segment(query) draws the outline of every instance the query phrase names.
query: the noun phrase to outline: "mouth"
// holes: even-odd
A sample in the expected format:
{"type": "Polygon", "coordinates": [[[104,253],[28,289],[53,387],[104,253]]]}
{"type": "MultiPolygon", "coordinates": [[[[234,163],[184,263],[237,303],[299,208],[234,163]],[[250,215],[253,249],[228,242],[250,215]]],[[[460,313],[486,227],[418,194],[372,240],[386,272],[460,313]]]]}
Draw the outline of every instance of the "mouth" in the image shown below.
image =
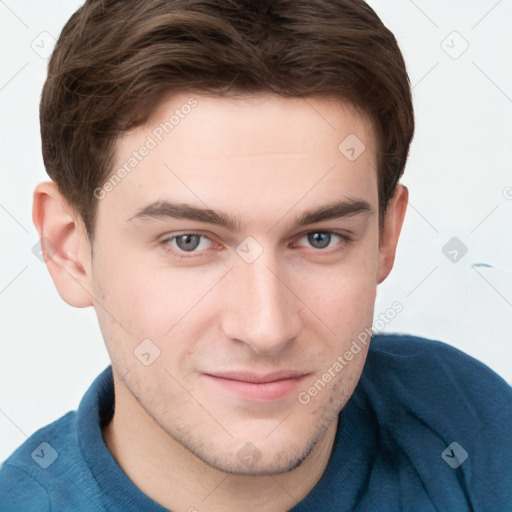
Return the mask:
{"type": "Polygon", "coordinates": [[[273,401],[284,399],[299,388],[299,387],[309,374],[302,371],[285,370],[266,374],[259,374],[252,372],[225,372],[207,373],[203,374],[212,384],[231,395],[234,394],[243,400],[254,401],[273,401]]]}

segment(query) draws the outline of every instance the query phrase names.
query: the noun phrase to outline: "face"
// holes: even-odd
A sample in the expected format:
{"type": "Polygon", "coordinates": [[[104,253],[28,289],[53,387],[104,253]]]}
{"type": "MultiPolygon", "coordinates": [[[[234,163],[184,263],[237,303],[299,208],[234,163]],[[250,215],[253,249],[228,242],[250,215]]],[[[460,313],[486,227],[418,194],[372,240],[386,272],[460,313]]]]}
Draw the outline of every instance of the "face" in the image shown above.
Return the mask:
{"type": "Polygon", "coordinates": [[[97,301],[94,305],[115,373],[127,395],[166,433],[213,468],[241,474],[264,474],[288,471],[300,463],[330,427],[356,386],[368,351],[364,344],[349,360],[345,355],[361,332],[371,327],[378,276],[379,235],[375,138],[370,123],[346,105],[322,99],[283,98],[271,95],[246,98],[220,98],[183,94],[167,100],[145,125],[124,135],[117,144],[114,178],[101,190],[89,284],[97,301]]]}

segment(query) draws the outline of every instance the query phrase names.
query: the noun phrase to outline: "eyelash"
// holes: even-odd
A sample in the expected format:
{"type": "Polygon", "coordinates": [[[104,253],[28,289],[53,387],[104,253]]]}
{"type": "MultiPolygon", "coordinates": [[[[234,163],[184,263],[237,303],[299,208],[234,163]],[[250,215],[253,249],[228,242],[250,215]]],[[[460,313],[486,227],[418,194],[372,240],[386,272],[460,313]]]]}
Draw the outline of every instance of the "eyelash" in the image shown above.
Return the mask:
{"type": "MultiPolygon", "coordinates": [[[[193,232],[182,232],[182,233],[171,236],[161,241],[161,243],[165,251],[172,253],[173,257],[181,259],[190,259],[200,257],[203,255],[192,252],[188,253],[179,249],[177,250],[171,247],[169,243],[170,242],[180,237],[185,235],[198,236],[210,240],[209,237],[201,233],[193,232]]],[[[345,245],[351,242],[352,238],[344,233],[338,231],[328,230],[313,230],[296,236],[294,240],[298,240],[310,234],[315,233],[334,235],[341,239],[340,246],[333,250],[312,248],[314,252],[328,254],[332,254],[341,251],[345,245]]]]}

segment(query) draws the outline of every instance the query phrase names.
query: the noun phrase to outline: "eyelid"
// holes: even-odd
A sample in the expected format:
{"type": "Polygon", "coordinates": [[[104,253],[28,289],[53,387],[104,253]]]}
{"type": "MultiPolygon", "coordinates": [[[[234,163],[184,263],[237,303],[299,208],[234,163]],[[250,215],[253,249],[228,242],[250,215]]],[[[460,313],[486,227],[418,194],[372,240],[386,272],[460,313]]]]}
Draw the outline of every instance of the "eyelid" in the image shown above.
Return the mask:
{"type": "Polygon", "coordinates": [[[314,230],[309,230],[295,236],[293,240],[295,242],[300,239],[309,234],[314,233],[320,233],[333,235],[338,236],[341,240],[341,242],[333,247],[324,249],[317,249],[311,246],[310,248],[314,253],[325,254],[325,255],[334,253],[341,249],[337,246],[344,244],[349,243],[352,239],[351,235],[346,231],[342,231],[330,229],[312,229],[314,230]]]}
{"type": "MultiPolygon", "coordinates": [[[[198,252],[194,251],[190,252],[182,251],[170,247],[169,242],[181,236],[187,235],[198,236],[202,238],[205,238],[213,244],[216,242],[211,238],[211,236],[199,231],[181,231],[166,236],[159,242],[164,246],[164,250],[173,253],[174,256],[181,259],[201,257],[208,249],[203,250],[198,252]]],[[[343,245],[349,243],[352,239],[351,232],[346,230],[322,229],[310,229],[295,235],[292,239],[293,243],[299,240],[305,236],[312,233],[322,233],[338,236],[342,241],[333,248],[327,249],[317,249],[313,247],[309,248],[315,253],[329,255],[341,250],[338,245],[343,245]]]]}
{"type": "Polygon", "coordinates": [[[333,234],[338,236],[342,238],[351,238],[352,232],[348,230],[325,229],[309,229],[295,235],[294,234],[293,240],[299,239],[302,237],[312,233],[322,233],[333,234]]]}
{"type": "Polygon", "coordinates": [[[182,236],[187,235],[198,236],[202,239],[206,239],[210,241],[211,245],[215,243],[210,236],[198,231],[183,231],[168,235],[166,235],[159,243],[163,246],[164,250],[173,253],[173,255],[179,258],[192,258],[200,256],[205,253],[208,249],[203,250],[198,252],[199,251],[188,252],[173,248],[170,246],[170,242],[182,236]]]}

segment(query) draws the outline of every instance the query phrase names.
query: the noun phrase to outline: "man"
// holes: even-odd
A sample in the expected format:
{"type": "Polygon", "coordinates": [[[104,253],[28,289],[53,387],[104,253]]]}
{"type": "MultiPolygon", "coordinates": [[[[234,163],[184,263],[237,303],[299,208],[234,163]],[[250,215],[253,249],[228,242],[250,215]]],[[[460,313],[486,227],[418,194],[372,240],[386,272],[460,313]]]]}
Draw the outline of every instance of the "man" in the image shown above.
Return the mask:
{"type": "MultiPolygon", "coordinates": [[[[360,0],[229,1],[90,0],[70,18],[57,42],[41,99],[41,126],[44,162],[52,181],[39,184],[34,193],[33,217],[46,255],[47,267],[62,298],[73,307],[94,307],[112,364],[94,381],[77,409],[35,433],[6,460],[0,472],[1,510],[189,511],[510,510],[512,506],[512,388],[482,363],[441,342],[408,336],[371,335],[376,288],[391,273],[409,191],[400,183],[414,129],[410,88],[402,56],[394,38],[368,6],[360,0]]],[[[401,310],[397,302],[388,314],[401,310]]]]}

